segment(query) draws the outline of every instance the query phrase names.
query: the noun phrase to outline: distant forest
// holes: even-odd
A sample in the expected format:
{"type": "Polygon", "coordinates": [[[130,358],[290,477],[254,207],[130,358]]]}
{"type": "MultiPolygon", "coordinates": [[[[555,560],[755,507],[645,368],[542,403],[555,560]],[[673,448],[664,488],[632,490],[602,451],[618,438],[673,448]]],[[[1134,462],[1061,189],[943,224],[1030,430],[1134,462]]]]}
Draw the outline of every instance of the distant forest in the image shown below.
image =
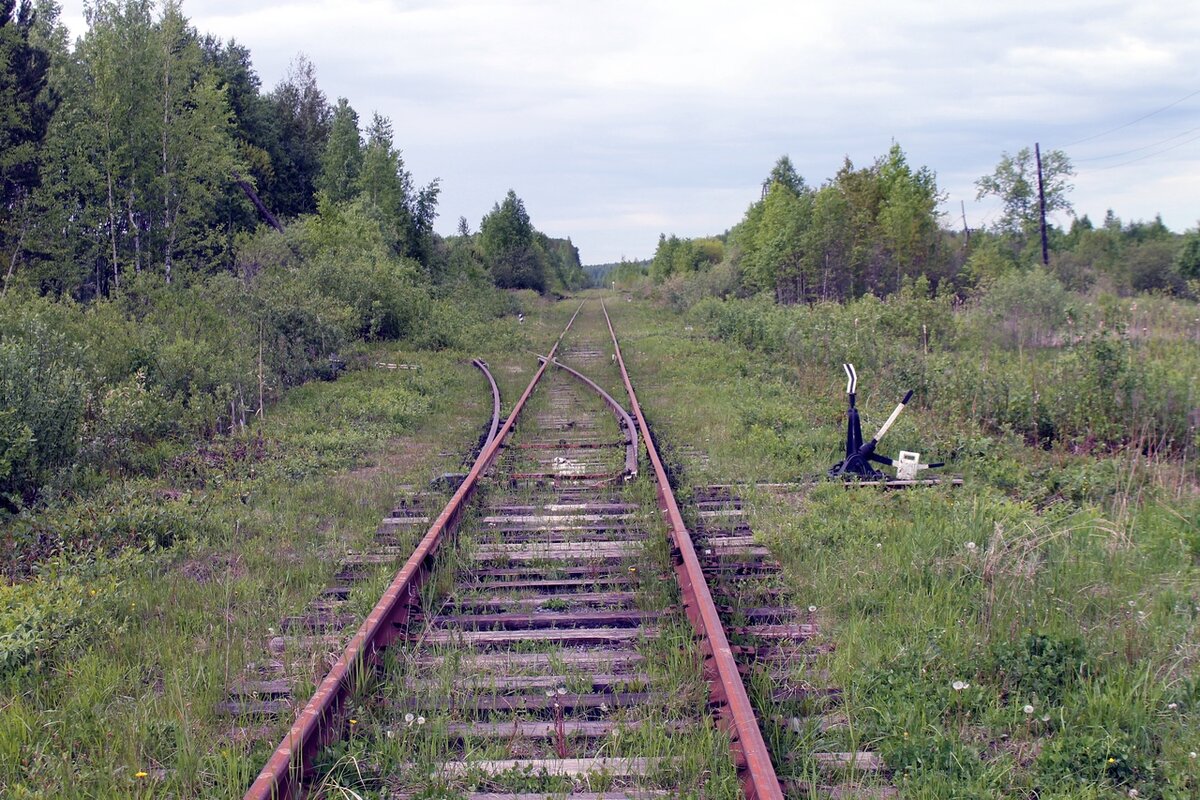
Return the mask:
{"type": "Polygon", "coordinates": [[[589,280],[591,286],[603,287],[609,283],[611,275],[619,271],[628,272],[643,273],[650,267],[650,259],[630,261],[624,259],[620,261],[593,265],[585,265],[583,269],[589,280]]]}

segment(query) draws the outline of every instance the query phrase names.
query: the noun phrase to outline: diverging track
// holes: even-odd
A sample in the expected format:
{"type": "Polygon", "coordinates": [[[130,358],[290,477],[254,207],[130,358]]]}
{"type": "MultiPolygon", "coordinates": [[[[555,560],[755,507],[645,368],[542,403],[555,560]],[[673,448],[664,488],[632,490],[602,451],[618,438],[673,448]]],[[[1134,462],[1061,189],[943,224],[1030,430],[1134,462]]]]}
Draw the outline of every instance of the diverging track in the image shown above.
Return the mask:
{"type": "MultiPolygon", "coordinates": [[[[606,313],[594,308],[577,312],[496,435],[486,442],[476,463],[301,714],[248,793],[247,798],[322,796],[446,797],[501,800],[679,797],[784,797],[742,680],[744,646],[731,647],[704,573],[713,566],[696,553],[642,416],[606,313]],[[639,444],[646,444],[649,469],[637,477],[639,444]]],[[[765,633],[778,639],[807,638],[812,629],[784,621],[765,633]]]]}

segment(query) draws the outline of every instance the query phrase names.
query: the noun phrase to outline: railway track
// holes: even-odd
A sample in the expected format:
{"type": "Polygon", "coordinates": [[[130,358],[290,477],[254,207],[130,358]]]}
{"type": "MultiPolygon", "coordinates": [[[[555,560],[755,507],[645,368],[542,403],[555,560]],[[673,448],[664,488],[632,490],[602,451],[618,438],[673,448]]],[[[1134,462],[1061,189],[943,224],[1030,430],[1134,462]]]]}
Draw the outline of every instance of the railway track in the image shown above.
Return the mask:
{"type": "MultiPolygon", "coordinates": [[[[778,591],[747,592],[747,582],[772,574],[767,553],[744,530],[703,526],[693,541],[637,402],[609,316],[580,306],[503,423],[493,425],[473,466],[441,513],[414,512],[404,503],[380,527],[428,523],[428,530],[246,794],[247,798],[322,796],[441,797],[505,800],[683,797],[776,798],[811,795],[828,787],[810,779],[779,781],[762,730],[771,731],[775,762],[787,766],[798,718],[777,704],[795,698],[812,699],[785,662],[803,658],[817,627],[793,606],[777,603],[778,591]],[[650,469],[638,478],[640,445],[645,445],[650,469]],[[757,710],[746,691],[745,677],[752,677],[757,710]]],[[[734,497],[702,498],[701,520],[741,509],[734,497]]],[[[866,757],[851,753],[851,770],[866,757]]]]}

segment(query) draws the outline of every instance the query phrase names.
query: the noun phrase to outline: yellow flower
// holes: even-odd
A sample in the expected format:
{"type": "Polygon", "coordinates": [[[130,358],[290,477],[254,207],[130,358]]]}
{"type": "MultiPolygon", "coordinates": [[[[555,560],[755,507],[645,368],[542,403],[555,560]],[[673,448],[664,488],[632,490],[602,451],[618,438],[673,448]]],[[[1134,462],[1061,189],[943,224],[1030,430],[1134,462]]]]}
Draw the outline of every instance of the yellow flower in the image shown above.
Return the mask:
{"type": "Polygon", "coordinates": [[[1116,759],[1114,757],[1110,757],[1106,760],[1108,764],[1112,764],[1116,763],[1116,759]]]}
{"type": "Polygon", "coordinates": [[[144,778],[148,776],[148,773],[145,771],[137,771],[139,772],[135,773],[135,777],[139,779],[144,778]]]}
{"type": "Polygon", "coordinates": [[[350,719],[350,723],[351,725],[355,725],[359,722],[357,721],[359,720],[351,718],[353,719],[350,719]]]}
{"type": "Polygon", "coordinates": [[[89,593],[91,596],[95,596],[96,595],[96,591],[95,589],[91,589],[89,593]]]}

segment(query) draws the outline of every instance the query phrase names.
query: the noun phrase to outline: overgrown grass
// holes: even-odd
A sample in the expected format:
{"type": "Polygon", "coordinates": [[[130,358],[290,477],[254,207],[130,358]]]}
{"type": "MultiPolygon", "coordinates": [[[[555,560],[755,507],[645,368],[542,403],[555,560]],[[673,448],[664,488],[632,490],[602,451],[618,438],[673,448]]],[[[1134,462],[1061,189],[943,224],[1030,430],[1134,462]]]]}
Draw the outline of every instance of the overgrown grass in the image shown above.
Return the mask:
{"type": "MultiPolygon", "coordinates": [[[[1021,434],[967,419],[935,391],[897,423],[882,450],[920,449],[927,459],[953,456],[952,470],[968,479],[963,489],[883,493],[822,486],[785,499],[748,489],[755,529],[783,561],[792,597],[812,605],[838,649],[810,667],[844,688],[849,732],[797,738],[797,746],[872,747],[883,753],[906,797],[1029,795],[1090,798],[1195,796],[1200,731],[1196,722],[1200,540],[1194,466],[1173,454],[1149,458],[1138,448],[1030,448],[1021,434]]],[[[296,391],[243,438],[227,439],[178,459],[158,478],[119,482],[34,519],[20,533],[49,553],[18,582],[0,588],[3,671],[0,687],[0,794],[13,797],[236,796],[246,787],[285,725],[277,722],[257,744],[237,740],[212,708],[246,663],[264,657],[264,641],[282,616],[295,613],[328,581],[340,553],[367,545],[380,518],[404,489],[459,466],[460,454],[485,422],[490,402],[467,356],[487,356],[510,405],[537,367],[529,351],[545,352],[578,303],[567,301],[531,314],[523,325],[504,319],[477,351],[433,353],[369,347],[353,357],[348,375],[296,391]],[[420,364],[416,370],[379,370],[376,362],[420,364]],[[65,549],[56,539],[85,542],[83,549],[65,549]]],[[[784,481],[823,473],[838,455],[845,410],[836,346],[812,363],[709,338],[703,324],[644,304],[609,302],[644,407],[683,486],[714,482],[784,481]]],[[[860,399],[867,429],[883,420],[900,392],[898,372],[863,372],[860,399]]],[[[301,696],[319,675],[327,652],[288,652],[289,674],[301,696]]],[[[727,760],[722,738],[696,741],[695,772],[727,760]]],[[[679,656],[665,679],[678,682],[688,668],[683,639],[662,644],[679,656]]],[[[620,398],[617,374],[605,360],[587,372],[620,398]]],[[[361,767],[349,750],[330,773],[347,774],[361,767]]],[[[351,600],[365,608],[386,569],[351,600]]],[[[649,753],[668,746],[648,733],[640,746],[649,753]]],[[[584,319],[587,337],[602,342],[604,329],[584,319]]],[[[642,478],[626,491],[649,491],[642,478]]]]}
{"type": "MultiPolygon", "coordinates": [[[[1196,666],[1200,653],[1200,514],[1194,465],[1179,458],[1149,458],[1135,446],[1089,453],[1028,447],[1023,436],[962,417],[954,398],[935,391],[898,423],[880,450],[923,450],[926,460],[954,457],[950,471],[964,475],[967,486],[891,493],[822,484],[781,496],[747,487],[753,528],[783,563],[793,597],[812,604],[837,649],[811,666],[843,689],[848,728],[799,740],[799,746],[868,747],[881,751],[903,796],[923,798],[1021,796],[1096,798],[1126,796],[1184,798],[1200,793],[1196,666]]],[[[790,361],[787,350],[748,350],[742,342],[713,340],[702,322],[639,304],[610,303],[636,389],[683,488],[699,484],[792,481],[819,476],[838,456],[845,422],[840,339],[811,360],[790,361]]],[[[865,430],[882,422],[900,393],[895,365],[859,375],[865,430]]],[[[818,311],[788,310],[788,325],[800,330],[829,316],[818,311]]]]}
{"type": "MultiPolygon", "coordinates": [[[[296,614],[327,584],[344,552],[369,546],[379,521],[399,496],[423,489],[432,477],[461,469],[461,460],[490,416],[491,396],[469,357],[487,357],[509,403],[525,385],[532,360],[524,350],[544,348],[542,331],[509,318],[495,322],[485,350],[435,352],[366,345],[349,358],[351,369],[334,382],[319,382],[295,389],[242,437],[223,438],[174,458],[158,477],[115,482],[85,498],[23,517],[7,532],[30,543],[39,561],[8,567],[16,582],[0,586],[0,793],[9,797],[239,796],[291,720],[268,721],[255,737],[240,736],[237,727],[258,728],[264,721],[226,719],[213,709],[247,664],[271,658],[266,645],[284,616],[296,614]],[[376,362],[414,365],[415,369],[382,370],[376,362]]],[[[303,698],[328,666],[329,651],[291,648],[282,657],[297,697],[303,698]]],[[[372,605],[370,579],[351,597],[351,607],[372,605]]],[[[374,583],[385,579],[388,567],[381,567],[374,583]]]]}

